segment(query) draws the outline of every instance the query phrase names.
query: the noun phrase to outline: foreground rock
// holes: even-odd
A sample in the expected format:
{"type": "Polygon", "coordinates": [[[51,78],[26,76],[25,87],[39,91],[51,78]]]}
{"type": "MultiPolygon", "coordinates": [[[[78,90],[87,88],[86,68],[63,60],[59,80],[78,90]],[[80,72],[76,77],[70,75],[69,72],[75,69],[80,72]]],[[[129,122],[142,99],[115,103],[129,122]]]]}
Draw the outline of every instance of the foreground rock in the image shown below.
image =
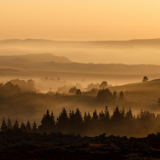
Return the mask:
{"type": "Polygon", "coordinates": [[[155,134],[148,135],[148,137],[142,138],[134,138],[132,137],[128,139],[127,137],[119,137],[113,136],[105,137],[105,133],[99,136],[93,137],[82,137],[79,135],[75,136],[70,134],[64,135],[59,132],[55,133],[51,133],[50,135],[33,134],[29,134],[22,132],[0,132],[0,159],[59,159],[113,159],[124,159],[122,160],[129,159],[160,159],[160,134],[155,135],[155,134]]]}

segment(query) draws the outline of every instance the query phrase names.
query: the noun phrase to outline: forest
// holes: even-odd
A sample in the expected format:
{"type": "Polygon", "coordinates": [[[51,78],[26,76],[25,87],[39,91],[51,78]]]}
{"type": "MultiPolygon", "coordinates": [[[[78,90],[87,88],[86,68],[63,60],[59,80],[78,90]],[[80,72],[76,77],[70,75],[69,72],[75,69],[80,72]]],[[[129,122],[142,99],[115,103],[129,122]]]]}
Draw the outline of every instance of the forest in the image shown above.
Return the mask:
{"type": "MultiPolygon", "coordinates": [[[[86,91],[78,88],[78,86],[70,86],[67,93],[59,92],[54,92],[50,91],[47,93],[42,93],[36,89],[34,81],[30,79],[26,81],[17,79],[13,79],[4,84],[0,84],[0,106],[1,113],[4,113],[1,126],[1,131],[17,131],[17,130],[29,133],[35,133],[48,134],[52,132],[61,132],[65,134],[70,134],[86,136],[95,136],[104,133],[109,136],[110,135],[124,136],[133,137],[142,137],[147,135],[147,134],[160,132],[160,114],[157,112],[156,114],[152,111],[145,108],[139,108],[138,112],[134,112],[131,108],[131,104],[126,100],[126,96],[127,92],[119,91],[120,92],[113,91],[108,87],[108,83],[105,81],[99,84],[89,84],[86,91]],[[8,105],[7,106],[6,112],[4,111],[4,105],[8,105]],[[76,105],[72,106],[71,105],[75,100],[76,105]],[[63,102],[66,103],[67,108],[63,106],[63,102]],[[53,105],[51,108],[49,104],[51,101],[53,105]],[[37,112],[39,114],[38,119],[36,116],[37,112]],[[60,108],[55,106],[61,104],[60,108]],[[90,96],[92,92],[95,96],[90,96]],[[120,106],[117,104],[122,104],[120,106]],[[125,105],[125,107],[121,106],[125,105]],[[41,113],[45,113],[44,115],[41,113]],[[27,113],[24,115],[22,114],[27,113]]],[[[145,76],[142,83],[145,83],[149,80],[145,76]]],[[[159,102],[155,105],[159,106],[159,102]]]]}
{"type": "Polygon", "coordinates": [[[52,132],[60,132],[64,134],[71,134],[76,135],[80,134],[82,136],[96,136],[105,133],[109,136],[110,135],[116,135],[123,136],[125,135],[129,137],[138,137],[146,134],[147,135],[150,133],[155,133],[160,132],[160,114],[155,115],[155,114],[148,111],[141,110],[139,114],[133,116],[132,110],[125,111],[124,109],[120,110],[117,106],[111,115],[106,105],[104,112],[103,110],[99,114],[96,110],[92,113],[85,113],[83,116],[81,112],[77,107],[76,111],[72,110],[68,113],[64,107],[56,120],[53,112],[50,113],[48,109],[41,120],[41,124],[38,126],[35,121],[32,123],[28,120],[26,124],[22,121],[21,125],[18,121],[12,122],[9,117],[6,121],[3,117],[1,128],[2,131],[21,131],[29,133],[34,133],[49,134],[52,132]]]}

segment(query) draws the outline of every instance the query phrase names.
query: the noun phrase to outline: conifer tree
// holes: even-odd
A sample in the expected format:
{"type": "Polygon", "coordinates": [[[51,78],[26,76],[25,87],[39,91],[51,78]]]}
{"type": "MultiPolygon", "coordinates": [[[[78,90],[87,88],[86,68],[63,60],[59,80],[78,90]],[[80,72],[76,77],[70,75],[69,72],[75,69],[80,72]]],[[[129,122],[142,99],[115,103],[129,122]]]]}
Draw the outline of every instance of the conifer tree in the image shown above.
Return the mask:
{"type": "Polygon", "coordinates": [[[117,106],[114,111],[112,116],[111,119],[112,122],[119,122],[121,120],[122,116],[118,107],[119,106],[117,106]]]}
{"type": "Polygon", "coordinates": [[[84,130],[86,134],[90,134],[91,130],[90,132],[91,128],[91,116],[89,112],[88,111],[88,115],[85,111],[84,118],[84,130]]]}
{"type": "Polygon", "coordinates": [[[4,119],[3,117],[1,128],[2,131],[7,131],[8,128],[4,119]]]}
{"type": "Polygon", "coordinates": [[[37,132],[37,125],[35,121],[34,122],[32,128],[32,132],[35,133],[37,132]]]}
{"type": "Polygon", "coordinates": [[[117,92],[115,90],[113,93],[113,100],[117,100],[117,92]]]}
{"type": "Polygon", "coordinates": [[[64,108],[63,107],[62,111],[57,119],[57,127],[58,131],[60,131],[64,133],[68,133],[69,121],[69,120],[66,109],[64,108]]]}
{"type": "Polygon", "coordinates": [[[119,95],[119,100],[124,100],[124,93],[121,91],[119,95]]]}
{"type": "Polygon", "coordinates": [[[126,112],[125,117],[125,122],[126,126],[124,127],[128,128],[128,131],[133,130],[134,126],[134,117],[133,117],[131,109],[130,109],[126,112]]]}
{"type": "Polygon", "coordinates": [[[126,112],[125,118],[127,121],[131,121],[133,118],[132,112],[130,108],[129,111],[126,112]]]}
{"type": "Polygon", "coordinates": [[[29,120],[26,125],[26,130],[27,132],[31,132],[31,126],[29,120]]]}
{"type": "Polygon", "coordinates": [[[93,113],[93,115],[91,123],[91,130],[95,133],[93,134],[98,135],[99,133],[99,129],[98,131],[99,125],[99,119],[96,109],[93,113]]]}
{"type": "Polygon", "coordinates": [[[103,123],[104,125],[105,119],[105,115],[103,111],[102,110],[99,114],[99,120],[100,124],[103,123]]]}
{"type": "Polygon", "coordinates": [[[105,109],[105,124],[107,124],[109,122],[110,118],[110,114],[108,108],[108,106],[106,106],[105,109]]]}
{"type": "Polygon", "coordinates": [[[98,122],[98,115],[96,109],[93,113],[93,115],[92,119],[94,123],[97,122],[98,122]]]}
{"type": "Polygon", "coordinates": [[[75,127],[73,128],[75,128],[77,133],[80,133],[82,129],[83,120],[82,117],[80,110],[77,108],[74,116],[75,117],[74,124],[75,127]]]}
{"type": "Polygon", "coordinates": [[[69,129],[70,131],[69,132],[73,134],[75,134],[74,124],[75,122],[74,123],[75,119],[75,114],[73,110],[71,111],[70,109],[69,118],[69,129]]]}
{"type": "Polygon", "coordinates": [[[19,124],[17,120],[16,120],[13,126],[13,130],[18,130],[19,128],[19,124]]]}
{"type": "Polygon", "coordinates": [[[91,120],[91,116],[89,112],[88,113],[87,118],[90,123],[91,120]]]}
{"type": "Polygon", "coordinates": [[[105,115],[103,111],[102,110],[99,114],[99,128],[104,131],[105,125],[105,115]]]}
{"type": "Polygon", "coordinates": [[[84,118],[84,123],[86,126],[90,124],[91,122],[91,116],[89,112],[88,111],[88,115],[85,111],[84,118]]]}
{"type": "Polygon", "coordinates": [[[12,128],[12,123],[9,117],[8,120],[7,127],[10,131],[12,128]]]}
{"type": "Polygon", "coordinates": [[[122,108],[121,112],[121,116],[123,120],[125,117],[125,112],[124,108],[122,108]]]}
{"type": "Polygon", "coordinates": [[[75,118],[76,122],[78,125],[82,125],[83,121],[81,113],[79,109],[77,107],[75,114],[75,118]]]}
{"type": "Polygon", "coordinates": [[[55,129],[55,119],[52,111],[51,116],[51,125],[53,129],[54,131],[55,129]]]}
{"type": "Polygon", "coordinates": [[[22,122],[20,127],[20,131],[21,130],[25,132],[26,131],[26,127],[24,123],[22,122]]]}
{"type": "Polygon", "coordinates": [[[69,115],[69,119],[71,124],[74,120],[74,114],[75,116],[74,110],[70,110],[69,115]]]}
{"type": "Polygon", "coordinates": [[[87,122],[87,113],[85,111],[84,118],[84,124],[88,123],[87,122]]]}
{"type": "Polygon", "coordinates": [[[53,113],[52,111],[51,116],[48,109],[45,115],[44,113],[44,115],[41,121],[41,126],[40,124],[39,128],[41,132],[50,133],[53,131],[55,131],[55,122],[53,113]]]}

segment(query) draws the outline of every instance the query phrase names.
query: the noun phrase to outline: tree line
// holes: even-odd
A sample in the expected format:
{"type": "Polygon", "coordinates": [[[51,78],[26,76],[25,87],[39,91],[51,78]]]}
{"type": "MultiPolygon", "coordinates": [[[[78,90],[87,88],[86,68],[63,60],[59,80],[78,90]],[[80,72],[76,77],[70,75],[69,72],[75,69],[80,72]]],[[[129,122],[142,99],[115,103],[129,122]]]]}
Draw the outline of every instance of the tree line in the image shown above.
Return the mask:
{"type": "Polygon", "coordinates": [[[11,80],[8,82],[4,84],[0,83],[0,100],[2,96],[3,97],[9,97],[23,93],[30,92],[34,92],[36,93],[35,85],[33,80],[27,80],[27,81],[16,79],[12,79],[14,80],[11,80]]]}
{"type": "Polygon", "coordinates": [[[119,94],[119,96],[115,90],[113,93],[108,89],[102,89],[98,91],[97,98],[100,100],[113,101],[120,100],[120,101],[124,100],[124,94],[122,90],[119,94]]]}
{"type": "Polygon", "coordinates": [[[129,136],[144,136],[150,133],[155,133],[160,131],[160,116],[159,114],[155,115],[154,113],[147,111],[145,111],[141,110],[137,115],[133,115],[132,111],[130,108],[127,112],[123,109],[120,110],[118,106],[117,106],[111,115],[108,109],[108,107],[105,107],[105,110],[98,113],[96,109],[92,114],[85,112],[84,116],[77,107],[76,111],[70,110],[68,114],[66,110],[64,107],[55,121],[55,118],[53,112],[50,113],[48,109],[46,113],[45,113],[41,121],[41,124],[38,126],[35,121],[32,125],[29,121],[25,124],[23,121],[20,125],[17,120],[12,124],[10,117],[6,122],[4,118],[3,119],[1,129],[2,131],[6,131],[11,130],[15,131],[19,130],[30,133],[46,133],[48,134],[52,132],[57,132],[59,131],[65,134],[76,134],[74,135],[80,134],[84,136],[92,136],[99,135],[105,132],[107,135],[111,135],[111,134],[115,135],[124,136],[124,135],[129,136]]]}

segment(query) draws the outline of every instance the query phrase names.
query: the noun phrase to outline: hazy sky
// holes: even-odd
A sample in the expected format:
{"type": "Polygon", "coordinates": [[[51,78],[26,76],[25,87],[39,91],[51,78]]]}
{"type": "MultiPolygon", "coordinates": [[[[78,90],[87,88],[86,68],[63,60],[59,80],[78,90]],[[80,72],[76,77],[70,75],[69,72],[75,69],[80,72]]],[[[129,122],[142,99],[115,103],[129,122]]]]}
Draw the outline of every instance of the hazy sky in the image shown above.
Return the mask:
{"type": "Polygon", "coordinates": [[[160,0],[0,0],[0,39],[12,39],[17,38],[24,39],[29,38],[40,39],[67,40],[106,40],[133,39],[156,38],[160,38],[160,0]]]}

